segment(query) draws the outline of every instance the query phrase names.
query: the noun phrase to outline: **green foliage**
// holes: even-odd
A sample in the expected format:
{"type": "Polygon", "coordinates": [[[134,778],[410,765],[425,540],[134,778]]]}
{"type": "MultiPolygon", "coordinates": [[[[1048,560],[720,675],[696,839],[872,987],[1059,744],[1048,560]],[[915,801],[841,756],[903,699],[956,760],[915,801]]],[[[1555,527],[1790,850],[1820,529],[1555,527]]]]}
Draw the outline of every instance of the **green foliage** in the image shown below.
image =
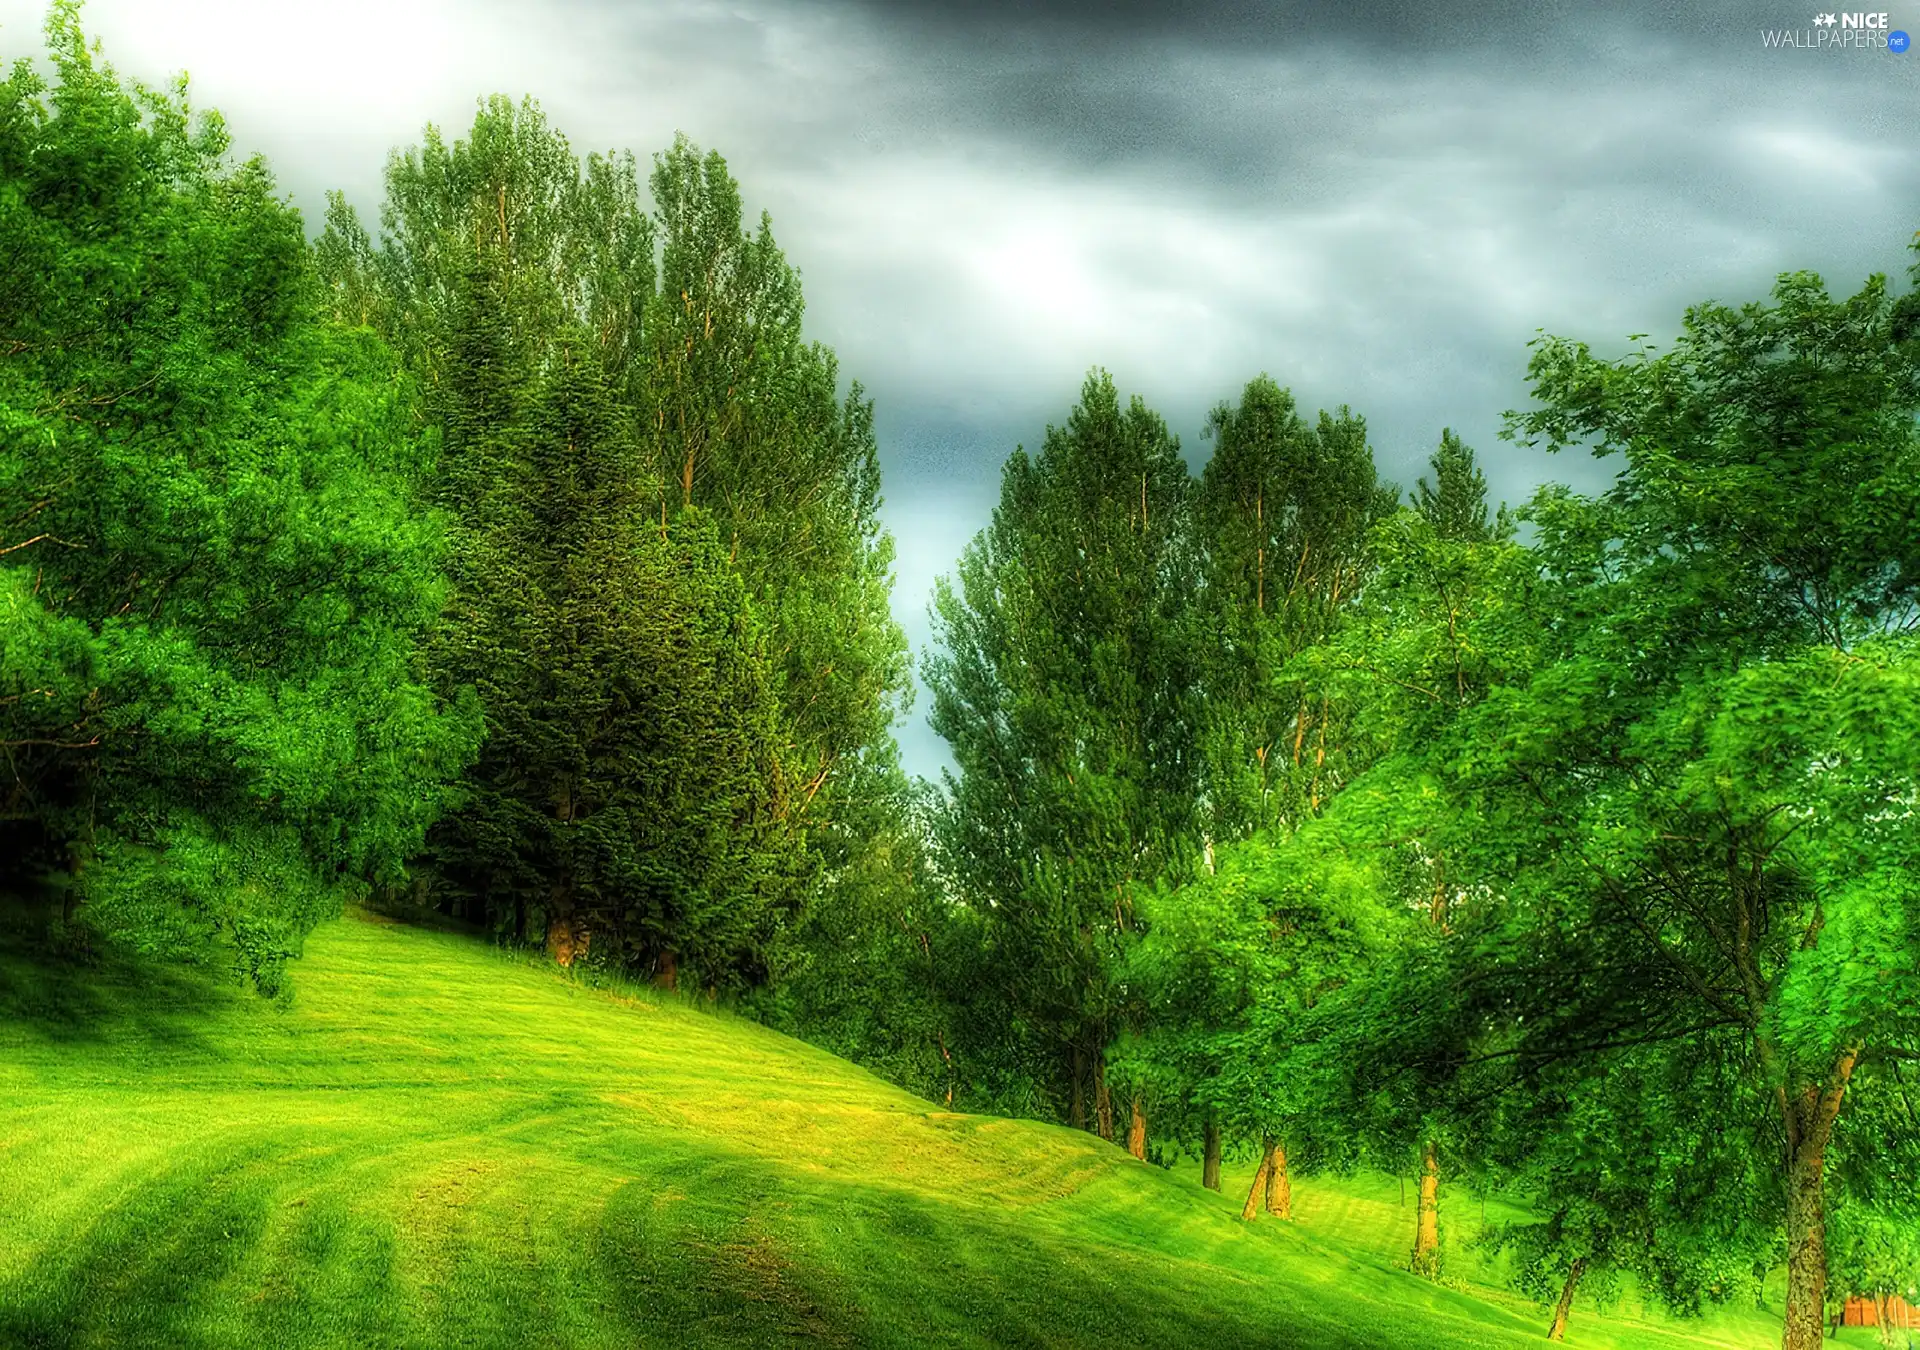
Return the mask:
{"type": "MultiPolygon", "coordinates": [[[[500,930],[598,948],[670,978],[689,959],[709,983],[759,982],[819,951],[833,923],[793,933],[809,899],[850,911],[912,903],[904,818],[874,805],[902,792],[890,732],[908,690],[904,641],[888,610],[892,544],[881,531],[872,409],[856,387],[841,401],[832,353],[802,340],[800,283],[763,222],[754,236],[742,232],[739,191],[720,158],[680,140],[655,162],[649,214],[631,154],[578,157],[534,102],[483,102],[467,137],[450,143],[431,125],[421,146],[392,157],[378,243],[338,197],[317,250],[336,314],[386,333],[421,379],[447,445],[435,492],[463,522],[454,571],[462,598],[439,644],[442,687],[478,686],[492,739],[465,810],[439,834],[441,894],[500,930]],[[555,372],[577,366],[599,374],[565,393],[555,372]],[[842,882],[865,892],[860,899],[830,894],[842,882]]],[[[797,997],[816,1007],[824,988],[797,997]]]]}
{"type": "Polygon", "coordinates": [[[956,1060],[954,995],[965,988],[977,936],[963,914],[941,896],[929,854],[932,802],[924,784],[912,789],[893,765],[872,774],[864,792],[844,794],[845,809],[860,807],[871,847],[851,853],[844,865],[824,878],[819,899],[808,908],[795,935],[796,962],[777,984],[751,995],[745,1005],[769,1025],[810,1040],[929,1100],[976,1109],[981,1090],[967,1079],[968,1063],[956,1060]]]}
{"type": "Polygon", "coordinates": [[[769,740],[790,783],[782,817],[805,839],[810,914],[795,931],[788,989],[763,1006],[770,1016],[932,1094],[950,1086],[939,1001],[931,986],[929,933],[941,930],[941,908],[926,887],[920,837],[892,740],[892,727],[911,699],[905,640],[890,611],[893,542],[879,526],[879,469],[872,406],[856,381],[842,399],[832,351],[803,339],[801,277],[781,253],[765,214],[751,233],[744,228],[741,194],[723,159],[680,138],[655,160],[650,179],[660,251],[658,285],[645,310],[646,383],[637,404],[642,462],[653,484],[650,511],[662,520],[688,507],[706,511],[760,618],[780,710],[779,729],[769,740]]]}
{"type": "Polygon", "coordinates": [[[879,470],[871,404],[856,381],[843,400],[837,395],[838,367],[831,351],[803,340],[800,278],[778,248],[765,215],[751,235],[743,229],[739,189],[720,156],[680,139],[656,160],[650,179],[661,246],[659,286],[646,310],[647,380],[641,413],[643,462],[656,483],[656,514],[694,505],[709,511],[766,624],[785,711],[789,761],[800,788],[793,808],[813,825],[825,867],[839,867],[863,845],[848,829],[860,808],[836,800],[842,790],[855,795],[891,755],[891,726],[907,705],[910,687],[905,641],[888,608],[894,547],[879,525],[879,470]]]}
{"type": "Polygon", "coordinates": [[[1583,876],[1555,878],[1595,917],[1625,928],[1642,973],[1669,985],[1689,1021],[1738,1026],[1749,1039],[1756,1087],[1768,1094],[1847,1085],[1846,1049],[1858,1046],[1870,1070],[1877,1046],[1896,1052],[1913,1044],[1914,951],[1920,919],[1906,883],[1915,839],[1904,814],[1920,743],[1908,716],[1916,653],[1910,641],[1912,520],[1920,502],[1920,370],[1891,335],[1893,308],[1878,278],[1852,299],[1831,302],[1813,277],[1783,277],[1772,306],[1698,307],[1673,353],[1608,365],[1564,344],[1544,344],[1533,366],[1542,409],[1515,424],[1555,445],[1582,433],[1628,458],[1620,485],[1595,503],[1550,493],[1536,507],[1543,572],[1562,592],[1555,661],[1530,682],[1487,703],[1469,781],[1485,792],[1496,778],[1530,778],[1548,805],[1540,840],[1580,863],[1583,876]]]}
{"type": "Polygon", "coordinates": [[[985,919],[996,994],[1027,1033],[1055,1052],[1071,1051],[1089,1072],[1122,1019],[1127,995],[1113,977],[1138,894],[1163,876],[1184,874],[1198,862],[1191,599],[1196,568],[1188,532],[1191,483],[1174,438],[1137,397],[1123,410],[1110,377],[1094,374],[1064,427],[1050,428],[1037,458],[1018,450],[1008,461],[993,522],[962,555],[956,582],[941,581],[934,606],[938,650],[926,663],[934,729],[948,740],[959,767],[942,820],[942,855],[959,895],[985,919]]]}
{"type": "Polygon", "coordinates": [[[511,923],[517,937],[543,932],[568,949],[592,947],[671,978],[683,963],[707,985],[763,980],[795,897],[796,839],[780,822],[786,785],[774,750],[780,726],[768,662],[751,605],[710,524],[691,509],[655,527],[638,507],[644,485],[630,434],[588,344],[566,349],[535,387],[525,390],[490,272],[476,274],[448,368],[446,494],[455,505],[459,595],[434,644],[433,666],[446,687],[476,686],[487,711],[487,739],[461,809],[435,832],[440,875],[511,923]]]}
{"type": "Polygon", "coordinates": [[[1497,516],[1489,516],[1487,504],[1487,484],[1471,450],[1449,429],[1443,429],[1440,445],[1429,462],[1435,476],[1432,485],[1423,476],[1417,483],[1414,506],[1439,537],[1466,543],[1485,542],[1508,533],[1508,514],[1503,506],[1497,516]]]}
{"type": "Polygon", "coordinates": [[[642,315],[654,288],[655,226],[640,200],[638,171],[631,153],[590,154],[582,161],[530,97],[517,105],[498,95],[480,102],[469,138],[448,144],[440,130],[429,123],[419,147],[391,154],[377,247],[343,195],[330,193],[325,232],[316,243],[316,257],[331,309],[342,323],[373,325],[393,343],[430,392],[444,387],[466,300],[463,282],[474,261],[484,255],[495,276],[496,301],[528,350],[543,353],[562,342],[589,347],[618,398],[631,400],[642,378],[642,315]]]}
{"type": "Polygon", "coordinates": [[[1295,1062],[1317,1053],[1311,1033],[1318,1006],[1382,956],[1394,925],[1383,921],[1368,863],[1319,846],[1314,824],[1304,834],[1252,841],[1221,850],[1217,872],[1157,893],[1143,906],[1147,935],[1130,953],[1125,978],[1140,988],[1147,1013],[1143,1030],[1121,1046],[1119,1066],[1130,1076],[1158,1084],[1160,1100],[1182,1102],[1185,1120],[1210,1119],[1229,1141],[1285,1140],[1292,1163],[1312,1169],[1318,1158],[1344,1150],[1346,1122],[1325,1118],[1307,1085],[1313,1080],[1295,1062]]]}
{"type": "MultiPolygon", "coordinates": [[[[1364,619],[1330,662],[1364,699],[1383,751],[1373,795],[1404,803],[1389,830],[1445,874],[1435,978],[1378,995],[1379,1026],[1418,1020],[1419,1037],[1358,1041],[1386,1074],[1420,1067],[1469,1103],[1493,1063],[1530,1085],[1569,1070],[1591,1085],[1633,1046],[1672,1047],[1664,1093],[1714,1103],[1748,1123],[1749,1150],[1718,1153],[1713,1187],[1754,1195],[1746,1226],[1715,1225],[1710,1206],[1692,1205],[1661,1230],[1661,1248],[1684,1254],[1696,1241],[1734,1262],[1752,1259],[1754,1229],[1785,1225],[1794,1262],[1789,1344],[1818,1329],[1821,1174],[1829,1144],[1841,1156],[1869,1129],[1882,1168],[1920,1146],[1910,1123],[1883,1135],[1846,1105],[1915,1049],[1920,913],[1912,897],[1911,784],[1920,768],[1912,691],[1910,524],[1920,497],[1919,384],[1879,279],[1850,300],[1830,301],[1812,277],[1787,276],[1769,306],[1696,308],[1673,352],[1604,363],[1576,344],[1543,340],[1532,368],[1540,410],[1514,419],[1515,433],[1556,447],[1586,440],[1626,461],[1615,488],[1594,500],[1548,488],[1529,509],[1539,540],[1526,550],[1496,538],[1452,544],[1425,518],[1388,534],[1364,619]]],[[[1679,1187],[1681,1149],[1648,1174],[1613,1168],[1652,1198],[1679,1187]]],[[[1589,1086],[1593,1106],[1628,1136],[1639,1105],[1589,1086]]],[[[1541,1121],[1529,1147],[1550,1158],[1576,1120],[1541,1121]]]]}
{"type": "Polygon", "coordinates": [[[1603,1306],[1625,1286],[1681,1315],[1698,1316],[1708,1303],[1754,1302],[1756,1279],[1774,1262],[1778,1231],[1767,1221],[1769,1178],[1753,1147],[1759,1112],[1734,1106],[1742,1097],[1737,1044],[1726,1037],[1696,1045],[1654,1044],[1611,1051],[1596,1063],[1572,1062],[1521,1076],[1495,1060],[1480,1083],[1494,1097],[1476,1153],[1503,1195],[1527,1203],[1529,1217],[1491,1226],[1478,1237],[1483,1247],[1512,1252],[1512,1282],[1542,1304],[1554,1305],[1578,1262],[1578,1294],[1603,1306]]]}
{"type": "Polygon", "coordinates": [[[126,88],[86,45],[74,7],[57,5],[47,27],[56,82],[50,89],[22,62],[0,89],[0,232],[10,243],[0,278],[0,417],[9,445],[0,477],[0,737],[8,778],[0,808],[39,859],[73,875],[67,908],[91,928],[151,949],[200,956],[216,941],[265,989],[315,920],[369,882],[394,875],[440,807],[442,785],[472,751],[472,716],[448,714],[411,673],[412,647],[442,598],[440,526],[411,490],[425,460],[404,387],[380,346],[320,322],[298,214],[278,200],[263,162],[230,163],[220,119],[192,116],[182,89],[126,88]]]}
{"type": "MultiPolygon", "coordinates": [[[[1834,1294],[1829,1303],[1841,1303],[1848,1298],[1867,1298],[1884,1310],[1886,1299],[1899,1298],[1920,1307],[1920,1224],[1915,1224],[1912,1213],[1894,1214],[1860,1203],[1842,1203],[1834,1208],[1828,1250],[1834,1281],[1834,1294]]],[[[1883,1325],[1882,1344],[1895,1344],[1891,1328],[1883,1325]]]]}
{"type": "Polygon", "coordinates": [[[1264,375],[1248,384],[1237,407],[1216,407],[1207,426],[1216,446],[1200,480],[1193,523],[1204,577],[1196,644],[1203,651],[1201,741],[1210,832],[1219,842],[1242,838],[1259,829],[1292,829],[1330,798],[1349,774],[1347,728],[1334,706],[1302,682],[1280,678],[1285,664],[1330,634],[1363,588],[1371,529],[1393,509],[1398,491],[1378,483],[1363,421],[1344,408],[1310,426],[1296,413],[1291,395],[1264,375]]]}

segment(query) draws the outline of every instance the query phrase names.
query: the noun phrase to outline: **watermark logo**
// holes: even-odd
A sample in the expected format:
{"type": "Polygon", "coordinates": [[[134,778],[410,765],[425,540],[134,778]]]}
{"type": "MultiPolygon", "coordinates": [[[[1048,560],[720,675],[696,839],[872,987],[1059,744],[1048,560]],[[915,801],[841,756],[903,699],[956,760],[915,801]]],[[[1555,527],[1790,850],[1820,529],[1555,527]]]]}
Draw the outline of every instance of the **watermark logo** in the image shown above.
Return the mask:
{"type": "Polygon", "coordinates": [[[1823,12],[1813,14],[1807,29],[1762,29],[1761,36],[1764,47],[1785,50],[1882,50],[1898,53],[1907,51],[1911,43],[1907,32],[1890,29],[1890,13],[1873,11],[1847,12],[1823,12]]]}

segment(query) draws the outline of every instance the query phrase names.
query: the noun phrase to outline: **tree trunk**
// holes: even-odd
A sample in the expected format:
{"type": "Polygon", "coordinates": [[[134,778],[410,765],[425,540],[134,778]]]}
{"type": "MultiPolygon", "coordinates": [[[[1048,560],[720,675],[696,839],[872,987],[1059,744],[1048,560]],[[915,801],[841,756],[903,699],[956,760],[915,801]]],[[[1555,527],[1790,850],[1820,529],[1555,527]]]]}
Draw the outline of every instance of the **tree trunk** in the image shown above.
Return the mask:
{"type": "Polygon", "coordinates": [[[1097,1058],[1094,1067],[1096,1128],[1100,1138],[1112,1143],[1114,1137],[1114,1127],[1111,1095],[1106,1081],[1103,1058],[1097,1058]]]}
{"type": "Polygon", "coordinates": [[[1269,1153],[1263,1148],[1260,1164],[1253,1179],[1241,1216],[1244,1221],[1252,1221],[1257,1217],[1270,1171],[1271,1159],[1269,1153]]]}
{"type": "Polygon", "coordinates": [[[1283,1142],[1275,1138],[1271,1145],[1265,1195],[1265,1204],[1268,1213],[1282,1219],[1291,1219],[1291,1183],[1289,1165],[1283,1142]]]}
{"type": "Polygon", "coordinates": [[[550,921],[547,936],[548,951],[552,959],[561,967],[571,967],[576,955],[584,950],[583,935],[577,932],[570,916],[555,914],[550,921]]]}
{"type": "Polygon", "coordinates": [[[1784,1350],[1817,1350],[1823,1338],[1827,1279],[1824,1202],[1824,1153],[1862,1046],[1844,1048],[1822,1087],[1810,1084],[1796,1094],[1779,1093],[1788,1138],[1787,1193],[1788,1282],[1783,1339],[1784,1350]]]}
{"type": "Polygon", "coordinates": [[[656,979],[658,987],[670,992],[677,990],[677,958],[673,950],[667,949],[660,954],[656,979]]]}
{"type": "Polygon", "coordinates": [[[1221,1156],[1221,1138],[1219,1125],[1215,1119],[1209,1117],[1205,1125],[1203,1148],[1203,1186],[1216,1192],[1222,1189],[1220,1176],[1221,1156]]]}
{"type": "MultiPolygon", "coordinates": [[[[569,871],[563,864],[551,885],[548,909],[549,921],[547,944],[552,958],[562,967],[570,967],[577,954],[584,954],[587,945],[586,938],[574,916],[569,871]]],[[[555,819],[563,823],[571,822],[575,813],[570,779],[563,774],[556,786],[552,799],[555,819]]]]}
{"type": "Polygon", "coordinates": [[[1138,1091],[1132,1094],[1130,1106],[1130,1123],[1128,1132],[1127,1147],[1128,1151],[1135,1159],[1144,1161],[1146,1156],[1146,1120],[1138,1091]]]}
{"type": "Polygon", "coordinates": [[[1439,1255],[1437,1212],[1437,1198],[1439,1175],[1436,1144],[1430,1140],[1424,1145],[1419,1183],[1415,1241],[1411,1256],[1411,1270],[1430,1279],[1438,1275],[1439,1255]]]}
{"type": "Polygon", "coordinates": [[[1563,1341],[1577,1287],[1585,1269],[1586,1258],[1582,1257],[1572,1263],[1548,1333],[1549,1341],[1563,1341]]]}
{"type": "Polygon", "coordinates": [[[62,902],[62,927],[71,927],[78,906],[81,875],[85,866],[85,855],[77,842],[70,848],[68,859],[68,872],[62,902]]]}
{"type": "Polygon", "coordinates": [[[1072,1051],[1070,1102],[1070,1122],[1073,1128],[1083,1130],[1088,1126],[1084,1088],[1085,1070],[1085,1051],[1077,1044],[1072,1051]]]}
{"type": "Polygon", "coordinates": [[[576,957],[586,953],[590,936],[578,922],[571,905],[570,889],[565,882],[555,882],[549,895],[547,943],[549,954],[556,963],[564,967],[571,966],[576,957]]]}
{"type": "Polygon", "coordinates": [[[1818,1155],[1798,1160],[1790,1172],[1787,1214],[1788,1246],[1788,1286],[1783,1344],[1787,1350],[1817,1350],[1823,1336],[1827,1275],[1825,1243],[1823,1189],[1824,1159],[1818,1155]]]}

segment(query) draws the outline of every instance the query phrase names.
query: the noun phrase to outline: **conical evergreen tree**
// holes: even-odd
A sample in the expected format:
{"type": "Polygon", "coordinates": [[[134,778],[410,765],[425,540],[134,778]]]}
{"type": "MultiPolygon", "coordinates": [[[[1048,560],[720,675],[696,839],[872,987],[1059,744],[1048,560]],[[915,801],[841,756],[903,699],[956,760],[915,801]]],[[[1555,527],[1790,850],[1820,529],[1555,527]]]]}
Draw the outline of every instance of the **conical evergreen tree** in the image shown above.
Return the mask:
{"type": "Polygon", "coordinates": [[[560,346],[543,377],[529,378],[485,265],[477,267],[451,343],[443,415],[447,438],[442,487],[459,519],[460,596],[439,643],[443,680],[475,684],[487,710],[488,737],[462,809],[436,832],[436,862],[461,902],[526,939],[543,938],[562,962],[590,954],[675,977],[684,966],[707,985],[757,981],[777,960],[774,946],[798,894],[797,832],[783,824],[777,696],[752,607],[711,527],[692,511],[650,524],[641,507],[649,488],[629,428],[589,342],[560,346]]]}
{"type": "Polygon", "coordinates": [[[1435,476],[1432,484],[1424,477],[1418,480],[1415,507],[1443,539],[1464,543],[1486,542],[1507,533],[1507,521],[1504,509],[1497,517],[1488,512],[1486,479],[1477,465],[1474,451],[1449,429],[1443,429],[1440,445],[1429,462],[1435,476]]]}

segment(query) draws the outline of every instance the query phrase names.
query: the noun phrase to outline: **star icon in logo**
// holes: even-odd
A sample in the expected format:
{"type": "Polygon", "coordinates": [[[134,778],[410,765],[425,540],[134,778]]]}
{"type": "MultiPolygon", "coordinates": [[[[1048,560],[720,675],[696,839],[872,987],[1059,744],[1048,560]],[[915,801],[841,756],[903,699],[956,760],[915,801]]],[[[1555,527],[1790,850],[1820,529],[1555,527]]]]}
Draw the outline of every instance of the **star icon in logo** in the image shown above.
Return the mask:
{"type": "Polygon", "coordinates": [[[1817,26],[1825,27],[1834,25],[1837,22],[1835,13],[1823,13],[1815,16],[1812,22],[1817,26]]]}

